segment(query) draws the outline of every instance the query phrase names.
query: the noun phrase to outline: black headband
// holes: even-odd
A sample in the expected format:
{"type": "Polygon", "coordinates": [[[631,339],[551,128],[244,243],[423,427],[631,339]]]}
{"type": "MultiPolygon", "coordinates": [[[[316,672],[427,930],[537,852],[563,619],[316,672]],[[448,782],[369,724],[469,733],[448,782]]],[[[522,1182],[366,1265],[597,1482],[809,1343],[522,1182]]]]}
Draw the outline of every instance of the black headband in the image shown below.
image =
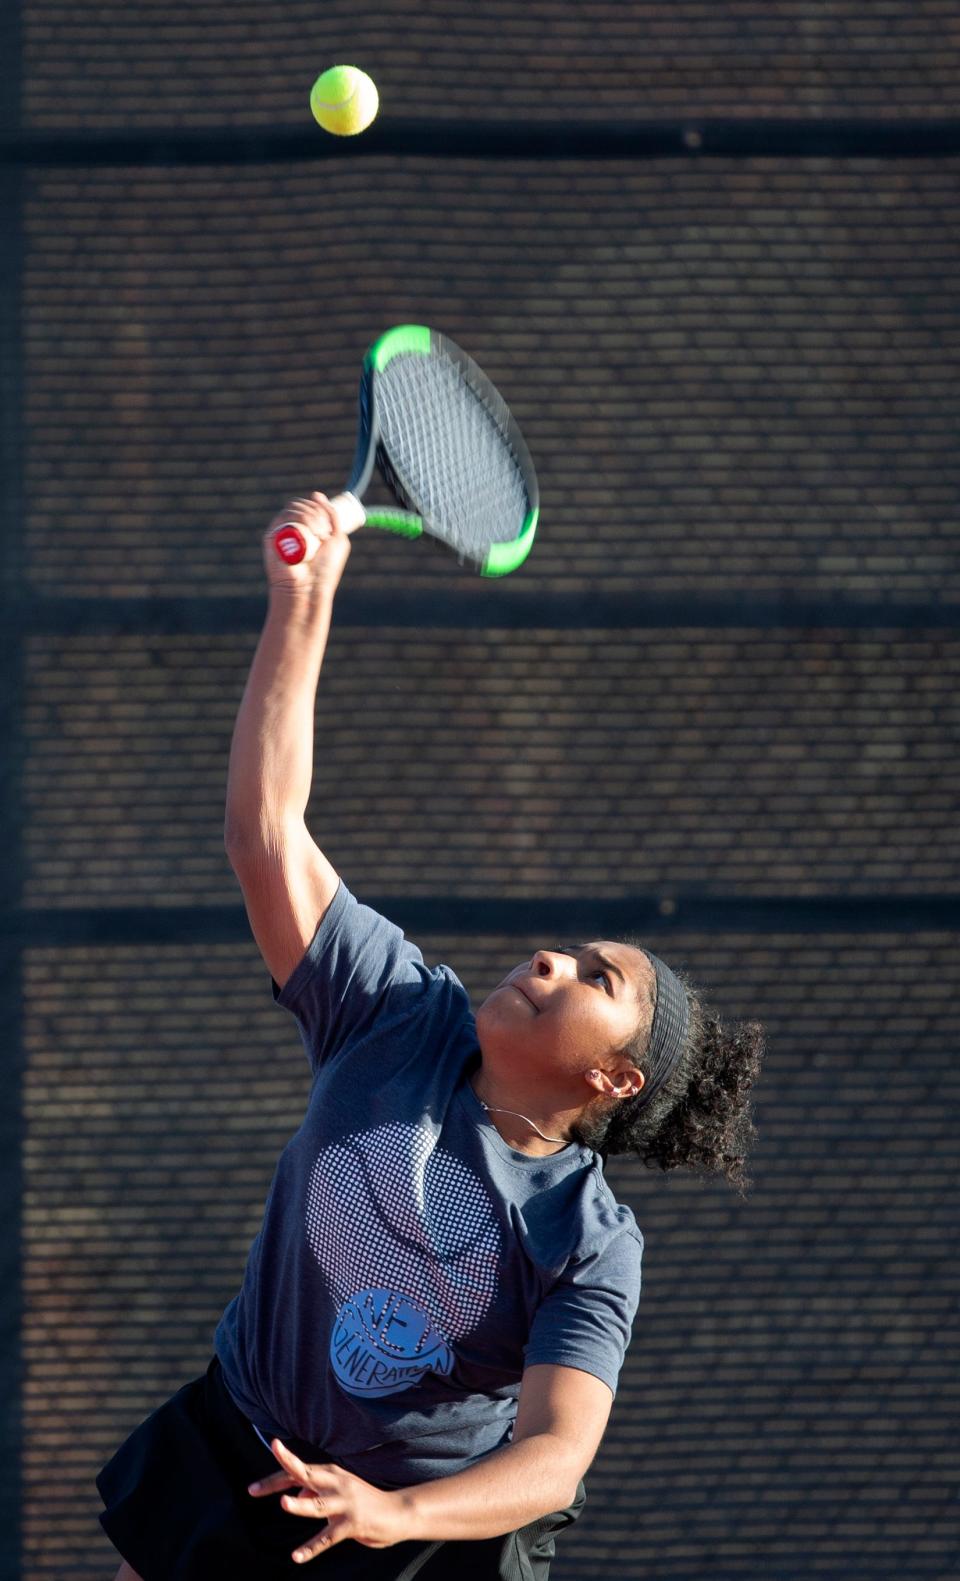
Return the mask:
{"type": "Polygon", "coordinates": [[[683,1050],[690,1021],[690,1010],[685,988],[666,964],[650,952],[644,951],[656,971],[657,992],[649,1048],[645,1057],[649,1064],[650,1074],[637,1100],[637,1109],[642,1108],[648,1103],[676,1068],[683,1050]]]}

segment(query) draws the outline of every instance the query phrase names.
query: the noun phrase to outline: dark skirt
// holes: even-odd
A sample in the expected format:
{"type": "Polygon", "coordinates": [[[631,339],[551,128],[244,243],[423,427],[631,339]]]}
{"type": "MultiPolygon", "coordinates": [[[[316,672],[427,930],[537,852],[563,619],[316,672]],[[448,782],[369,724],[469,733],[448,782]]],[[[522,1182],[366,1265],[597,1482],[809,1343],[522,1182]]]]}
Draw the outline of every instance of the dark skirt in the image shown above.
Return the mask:
{"type": "MultiPolygon", "coordinates": [[[[105,1506],[100,1523],[121,1555],[145,1581],[282,1581],[313,1574],[325,1581],[494,1581],[547,1581],[556,1534],[578,1517],[585,1498],[582,1483],[573,1505],[504,1537],[468,1542],[406,1542],[374,1550],[347,1539],[305,1566],[292,1561],[293,1549],[323,1527],[284,1511],[277,1497],[254,1498],[246,1492],[248,1485],[278,1469],[276,1460],[227,1391],[216,1357],[203,1377],[188,1383],[135,1430],[96,1477],[105,1506]]],[[[288,1446],[304,1458],[318,1459],[316,1450],[291,1438],[288,1446]]]]}

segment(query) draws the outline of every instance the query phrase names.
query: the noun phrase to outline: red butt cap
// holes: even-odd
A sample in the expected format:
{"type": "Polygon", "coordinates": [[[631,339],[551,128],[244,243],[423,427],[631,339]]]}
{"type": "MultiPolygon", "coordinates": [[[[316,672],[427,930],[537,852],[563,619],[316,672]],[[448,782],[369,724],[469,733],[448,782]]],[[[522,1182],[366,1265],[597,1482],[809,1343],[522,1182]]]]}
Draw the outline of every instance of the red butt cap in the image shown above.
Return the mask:
{"type": "Polygon", "coordinates": [[[274,544],[277,552],[287,564],[297,564],[303,561],[306,556],[306,541],[300,530],[296,527],[288,524],[278,528],[274,534],[274,544]]]}

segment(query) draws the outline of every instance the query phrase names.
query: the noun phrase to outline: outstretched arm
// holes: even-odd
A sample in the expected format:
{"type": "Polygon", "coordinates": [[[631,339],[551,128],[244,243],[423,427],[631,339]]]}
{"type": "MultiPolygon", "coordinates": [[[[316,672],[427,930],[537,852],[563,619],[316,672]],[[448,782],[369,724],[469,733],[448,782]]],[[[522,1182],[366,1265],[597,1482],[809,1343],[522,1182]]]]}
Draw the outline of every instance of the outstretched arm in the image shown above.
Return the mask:
{"type": "Polygon", "coordinates": [[[504,1534],[569,1505],[598,1450],[614,1399],[606,1384],[589,1373],[569,1367],[541,1364],[528,1367],[524,1373],[512,1442],[463,1472],[404,1490],[413,1528],[410,1535],[428,1538],[479,1539],[504,1534]]]}
{"type": "Polygon", "coordinates": [[[385,1547],[406,1540],[478,1540],[503,1535],[568,1505],[598,1449],[613,1402],[608,1386],[585,1371],[561,1366],[535,1364],[524,1373],[513,1441],[462,1472],[391,1492],[382,1491],[336,1466],[304,1464],[275,1439],[272,1447],[282,1469],[249,1489],[255,1498],[281,1491],[283,1507],[291,1514],[328,1520],[327,1527],[300,1544],[293,1556],[302,1563],[347,1538],[369,1547],[385,1547]]]}
{"type": "Polygon", "coordinates": [[[264,561],[269,587],[268,612],[238,713],[231,747],[225,815],[225,846],[241,886],[253,934],[273,978],[282,986],[302,957],[338,887],[338,875],[306,829],[305,815],[312,779],[316,690],[328,639],[334,597],[350,551],[350,542],[324,496],[315,493],[309,500],[293,500],[271,524],[264,541],[264,561]],[[320,540],[314,558],[289,567],[277,554],[270,539],[278,524],[294,520],[320,540]]]}

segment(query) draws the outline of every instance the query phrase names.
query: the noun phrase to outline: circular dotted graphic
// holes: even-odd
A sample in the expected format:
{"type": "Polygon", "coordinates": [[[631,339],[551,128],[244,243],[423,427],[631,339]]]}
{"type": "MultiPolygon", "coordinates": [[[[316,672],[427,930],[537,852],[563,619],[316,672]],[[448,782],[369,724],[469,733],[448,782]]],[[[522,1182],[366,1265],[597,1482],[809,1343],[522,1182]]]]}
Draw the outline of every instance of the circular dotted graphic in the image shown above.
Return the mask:
{"type": "Polygon", "coordinates": [[[499,1228],[487,1190],[470,1169],[437,1145],[437,1137],[424,1127],[394,1123],[351,1136],[319,1153],[311,1172],[306,1205],[306,1235],[338,1309],[368,1292],[392,1292],[421,1313],[438,1343],[455,1341],[476,1327],[490,1307],[496,1289],[501,1243],[499,1228]]]}

